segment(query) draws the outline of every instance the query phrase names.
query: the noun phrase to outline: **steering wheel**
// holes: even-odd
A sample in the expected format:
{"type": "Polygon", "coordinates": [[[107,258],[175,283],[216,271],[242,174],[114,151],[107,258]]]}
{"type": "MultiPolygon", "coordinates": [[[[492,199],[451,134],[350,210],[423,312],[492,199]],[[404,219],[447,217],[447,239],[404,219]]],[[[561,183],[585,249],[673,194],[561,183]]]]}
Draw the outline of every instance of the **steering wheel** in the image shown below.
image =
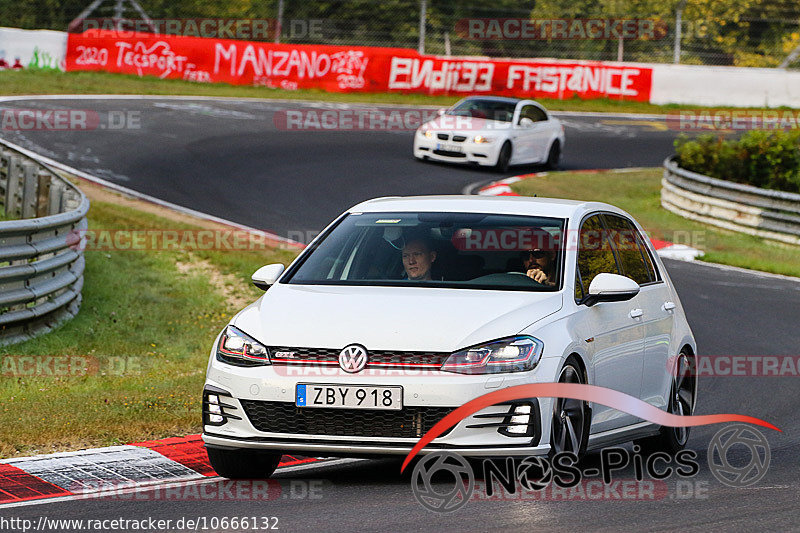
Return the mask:
{"type": "Polygon", "coordinates": [[[537,281],[532,278],[531,278],[525,273],[513,271],[514,272],[507,272],[507,274],[511,274],[524,276],[530,280],[532,282],[538,285],[544,286],[548,286],[543,283],[537,281]]]}

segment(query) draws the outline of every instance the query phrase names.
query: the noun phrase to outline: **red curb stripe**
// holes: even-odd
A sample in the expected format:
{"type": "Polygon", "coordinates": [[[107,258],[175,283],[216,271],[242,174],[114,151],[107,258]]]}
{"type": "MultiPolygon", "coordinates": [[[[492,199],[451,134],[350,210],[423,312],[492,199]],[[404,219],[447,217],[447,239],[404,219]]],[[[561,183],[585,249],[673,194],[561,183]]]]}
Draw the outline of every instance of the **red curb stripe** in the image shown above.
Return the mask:
{"type": "MultiPolygon", "coordinates": [[[[0,504],[4,504],[72,495],[73,493],[56,485],[52,484],[17,467],[9,464],[0,463],[0,504]]],[[[143,447],[154,451],[204,476],[213,477],[217,475],[209,463],[206,451],[200,435],[191,435],[184,437],[174,437],[160,440],[146,441],[129,444],[133,446],[143,447]]],[[[317,458],[301,456],[284,455],[278,467],[285,467],[320,462],[317,458]]]]}
{"type": "MultiPolygon", "coordinates": [[[[212,477],[217,475],[209,463],[206,451],[200,434],[183,437],[175,437],[159,440],[139,442],[130,444],[135,446],[145,447],[159,453],[164,456],[189,468],[202,475],[212,477]]],[[[283,455],[279,467],[291,466],[316,462],[320,459],[299,456],[283,455]]]]}
{"type": "Polygon", "coordinates": [[[209,463],[206,451],[203,445],[200,435],[191,435],[184,437],[174,437],[160,440],[132,443],[133,446],[145,447],[159,453],[171,460],[181,464],[202,475],[212,477],[217,475],[209,463]]]}
{"type": "Polygon", "coordinates": [[[26,501],[73,494],[62,488],[50,483],[30,474],[19,468],[8,464],[0,464],[0,504],[26,501]]]}
{"type": "Polygon", "coordinates": [[[651,238],[651,241],[655,249],[658,250],[673,245],[673,243],[666,241],[651,238]]]}
{"type": "Polygon", "coordinates": [[[292,466],[296,465],[312,463],[321,461],[320,459],[307,457],[295,457],[287,455],[284,455],[281,460],[279,467],[292,466]]]}

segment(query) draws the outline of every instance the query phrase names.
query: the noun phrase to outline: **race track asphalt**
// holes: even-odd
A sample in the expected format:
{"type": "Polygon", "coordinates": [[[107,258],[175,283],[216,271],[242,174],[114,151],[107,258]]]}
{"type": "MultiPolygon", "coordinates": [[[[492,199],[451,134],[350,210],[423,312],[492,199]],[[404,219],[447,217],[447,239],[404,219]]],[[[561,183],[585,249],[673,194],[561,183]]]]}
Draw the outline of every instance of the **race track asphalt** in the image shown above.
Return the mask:
{"type": "MultiPolygon", "coordinates": [[[[317,110],[343,107],[316,103],[259,101],[179,100],[47,100],[0,102],[0,109],[78,109],[97,113],[102,123],[109,114],[133,116],[135,128],[114,130],[98,128],[92,131],[2,131],[7,140],[100,178],[173,203],[284,236],[299,235],[319,230],[344,210],[361,201],[380,196],[427,194],[458,194],[468,184],[540,170],[537,166],[514,167],[504,175],[491,170],[446,164],[420,163],[411,156],[412,131],[287,131],[276,126],[275,113],[290,110],[317,110]]],[[[586,169],[660,165],[671,150],[676,131],[666,130],[663,121],[590,116],[564,116],[567,137],[562,169],[586,169]]]]}

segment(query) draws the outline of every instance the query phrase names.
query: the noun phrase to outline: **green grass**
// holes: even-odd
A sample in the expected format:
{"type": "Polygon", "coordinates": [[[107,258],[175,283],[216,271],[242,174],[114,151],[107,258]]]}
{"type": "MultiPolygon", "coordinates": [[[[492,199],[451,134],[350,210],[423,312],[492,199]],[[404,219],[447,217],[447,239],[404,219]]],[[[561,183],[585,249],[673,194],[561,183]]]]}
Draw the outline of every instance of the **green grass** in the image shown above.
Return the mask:
{"type": "MultiPolygon", "coordinates": [[[[93,72],[64,72],[42,70],[0,71],[0,95],[56,94],[109,94],[174,95],[295,99],[304,100],[322,100],[336,102],[361,102],[365,103],[448,106],[459,100],[461,96],[430,96],[422,94],[384,93],[330,93],[319,90],[299,90],[293,91],[260,87],[198,83],[179,80],[164,80],[153,77],[140,77],[128,75],[93,72]]],[[[583,100],[577,98],[564,100],[542,98],[538,100],[551,110],[629,113],[653,113],[662,114],[671,110],[695,109],[699,106],[673,105],[655,105],[643,102],[626,102],[607,99],[583,100]]]]}
{"type": "Polygon", "coordinates": [[[775,244],[757,237],[723,230],[685,219],[660,207],[660,182],[664,170],[655,168],[629,172],[572,173],[568,172],[556,172],[515,183],[511,186],[518,194],[606,202],[617,206],[631,213],[654,238],[693,246],[706,251],[702,260],[739,267],[792,276],[800,276],[800,248],[775,244]]]}
{"type": "MultiPolygon", "coordinates": [[[[225,299],[218,279],[214,284],[203,271],[180,272],[177,262],[210,265],[229,285],[233,295],[253,302],[261,292],[249,283],[249,275],[262,264],[279,261],[288,263],[295,253],[281,250],[249,252],[191,251],[87,251],[83,305],[77,317],[54,332],[18,345],[0,348],[0,458],[92,446],[103,446],[200,431],[200,397],[208,354],[214,337],[240,306],[225,299]],[[10,373],[24,355],[84,357],[96,362],[85,375],[67,375],[40,377],[10,373]]],[[[132,209],[94,201],[89,217],[90,229],[187,229],[191,227],[132,209]]]]}

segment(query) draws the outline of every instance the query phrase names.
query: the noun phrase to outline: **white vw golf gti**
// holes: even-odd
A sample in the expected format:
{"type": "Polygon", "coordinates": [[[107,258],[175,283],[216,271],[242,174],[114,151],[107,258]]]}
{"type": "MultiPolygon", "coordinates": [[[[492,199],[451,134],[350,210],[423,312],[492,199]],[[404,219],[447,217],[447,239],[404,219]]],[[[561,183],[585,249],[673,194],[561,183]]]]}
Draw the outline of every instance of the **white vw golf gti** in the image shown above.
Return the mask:
{"type": "MultiPolygon", "coordinates": [[[[286,269],[280,264],[264,266],[253,275],[253,282],[267,292],[235,316],[219,335],[211,351],[203,397],[203,437],[212,466],[220,475],[232,478],[269,477],[283,453],[323,456],[405,455],[437,421],[472,399],[513,385],[560,382],[592,384],[623,392],[671,413],[689,416],[694,410],[697,381],[686,373],[696,352],[695,342],[667,272],[637,223],[626,213],[608,204],[536,198],[432,196],[376,199],[356,205],[338,218],[286,269]]],[[[445,449],[469,456],[543,455],[566,451],[582,454],[588,449],[636,439],[658,448],[675,451],[686,445],[688,430],[655,425],[601,405],[556,398],[523,398],[481,409],[432,441],[421,453],[445,449]]]]}

